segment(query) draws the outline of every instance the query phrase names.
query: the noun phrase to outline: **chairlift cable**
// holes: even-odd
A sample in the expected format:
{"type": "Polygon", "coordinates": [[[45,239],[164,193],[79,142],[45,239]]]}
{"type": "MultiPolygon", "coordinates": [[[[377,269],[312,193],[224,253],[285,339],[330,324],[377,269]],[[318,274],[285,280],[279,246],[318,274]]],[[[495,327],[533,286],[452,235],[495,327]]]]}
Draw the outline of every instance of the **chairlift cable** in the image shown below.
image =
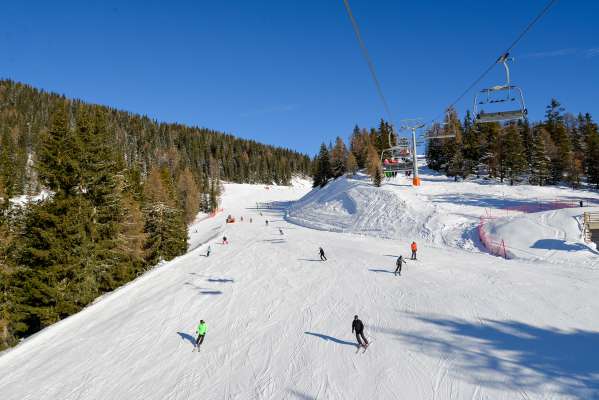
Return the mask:
{"type": "MultiPolygon", "coordinates": [[[[545,6],[527,26],[520,33],[516,38],[510,45],[480,76],[445,109],[448,109],[454,106],[494,68],[498,61],[504,57],[511,52],[511,51],[522,39],[542,17],[544,17],[548,12],[555,4],[559,0],[550,0],[545,6]]],[[[439,119],[446,112],[443,112],[433,119],[435,120],[439,119]]]]}
{"type": "Polygon", "coordinates": [[[349,4],[348,0],[343,0],[347,13],[349,17],[356,37],[365,59],[368,65],[371,75],[376,87],[377,92],[382,102],[390,122],[393,124],[393,120],[391,111],[385,96],[383,92],[372,61],[364,41],[361,35],[359,27],[349,4]]]}

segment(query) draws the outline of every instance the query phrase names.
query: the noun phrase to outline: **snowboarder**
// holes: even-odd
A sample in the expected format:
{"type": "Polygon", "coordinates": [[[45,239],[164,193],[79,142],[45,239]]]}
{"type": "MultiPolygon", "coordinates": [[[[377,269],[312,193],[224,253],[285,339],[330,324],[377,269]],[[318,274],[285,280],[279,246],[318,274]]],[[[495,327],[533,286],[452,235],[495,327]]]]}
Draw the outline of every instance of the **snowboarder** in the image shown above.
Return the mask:
{"type": "Polygon", "coordinates": [[[322,261],[326,261],[327,259],[325,255],[325,253],[322,247],[319,247],[319,253],[321,262],[322,261]]]}
{"type": "Polygon", "coordinates": [[[358,317],[358,315],[355,315],[352,324],[352,333],[356,332],[355,333],[358,344],[358,348],[362,347],[366,348],[369,344],[363,333],[364,328],[364,324],[362,322],[358,317]]]}
{"type": "Polygon", "coordinates": [[[228,244],[228,241],[226,236],[223,236],[223,244],[226,245],[228,244]]]}
{"type": "Polygon", "coordinates": [[[207,331],[207,327],[205,321],[201,320],[196,330],[196,332],[198,335],[196,341],[195,347],[199,352],[200,346],[203,342],[207,331]]]}
{"type": "Polygon", "coordinates": [[[279,228],[279,231],[280,235],[283,235],[283,232],[281,228],[279,228]]]}
{"type": "Polygon", "coordinates": [[[207,257],[209,257],[211,252],[211,246],[209,245],[207,249],[206,256],[207,257]]]}
{"type": "Polygon", "coordinates": [[[394,273],[397,277],[398,274],[400,276],[401,274],[402,264],[406,264],[408,263],[404,260],[402,255],[400,255],[397,260],[396,263],[396,269],[394,273]]]}
{"type": "Polygon", "coordinates": [[[411,260],[417,260],[417,245],[415,241],[413,241],[411,245],[411,250],[412,254],[411,256],[411,260]]]}

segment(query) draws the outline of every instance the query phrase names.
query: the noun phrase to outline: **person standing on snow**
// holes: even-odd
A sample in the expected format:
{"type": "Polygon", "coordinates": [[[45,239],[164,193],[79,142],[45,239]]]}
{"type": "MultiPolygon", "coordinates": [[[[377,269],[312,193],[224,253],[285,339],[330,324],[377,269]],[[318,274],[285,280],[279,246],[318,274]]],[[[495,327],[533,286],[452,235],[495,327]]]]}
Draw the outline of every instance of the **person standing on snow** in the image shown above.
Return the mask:
{"type": "Polygon", "coordinates": [[[211,252],[211,246],[209,245],[207,249],[206,256],[207,257],[209,257],[211,252]]]}
{"type": "Polygon", "coordinates": [[[367,347],[369,343],[365,337],[363,332],[364,328],[364,324],[362,322],[358,317],[358,315],[355,315],[352,324],[352,333],[354,333],[355,331],[357,341],[358,343],[358,347],[367,347]]]}
{"type": "Polygon", "coordinates": [[[406,264],[408,263],[404,260],[402,255],[400,255],[397,260],[396,263],[396,269],[394,273],[397,277],[398,274],[400,276],[401,274],[402,264],[406,264]]]}
{"type": "Polygon", "coordinates": [[[279,228],[279,231],[280,235],[283,235],[283,232],[281,228],[279,228]]]}
{"type": "Polygon", "coordinates": [[[417,245],[415,241],[413,241],[411,245],[411,252],[412,250],[411,260],[417,260],[417,245]]]}
{"type": "Polygon", "coordinates": [[[322,261],[326,261],[327,259],[325,255],[325,253],[322,247],[319,247],[319,253],[321,262],[322,261]]]}
{"type": "Polygon", "coordinates": [[[199,352],[200,346],[203,342],[207,331],[207,327],[205,321],[201,320],[196,330],[196,332],[198,335],[196,341],[196,347],[199,352]]]}
{"type": "Polygon", "coordinates": [[[265,221],[266,226],[268,226],[269,222],[270,221],[266,220],[265,221]]]}
{"type": "Polygon", "coordinates": [[[228,244],[228,241],[226,236],[223,236],[223,244],[226,244],[224,245],[228,244]]]}

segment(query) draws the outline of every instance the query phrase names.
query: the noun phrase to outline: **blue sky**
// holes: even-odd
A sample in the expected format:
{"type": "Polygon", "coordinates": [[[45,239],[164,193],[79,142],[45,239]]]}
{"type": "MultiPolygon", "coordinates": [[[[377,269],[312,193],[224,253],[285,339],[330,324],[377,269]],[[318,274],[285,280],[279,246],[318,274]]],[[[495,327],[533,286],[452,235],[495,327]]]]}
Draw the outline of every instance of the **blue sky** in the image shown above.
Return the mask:
{"type": "MultiPolygon", "coordinates": [[[[341,0],[200,1],[5,1],[0,16],[0,77],[14,79],[44,89],[146,115],[159,120],[202,126],[314,154],[321,142],[349,136],[354,125],[374,126],[385,113],[362,57],[341,0]]],[[[410,117],[435,118],[502,52],[547,0],[516,0],[396,1],[350,0],[396,121],[410,117]]],[[[589,112],[599,121],[599,0],[561,0],[513,51],[512,80],[524,89],[531,120],[540,119],[552,95],[571,112],[589,112]]],[[[499,84],[504,77],[498,66],[480,86],[499,84]]],[[[474,91],[456,106],[461,113],[471,107],[474,91]]]]}

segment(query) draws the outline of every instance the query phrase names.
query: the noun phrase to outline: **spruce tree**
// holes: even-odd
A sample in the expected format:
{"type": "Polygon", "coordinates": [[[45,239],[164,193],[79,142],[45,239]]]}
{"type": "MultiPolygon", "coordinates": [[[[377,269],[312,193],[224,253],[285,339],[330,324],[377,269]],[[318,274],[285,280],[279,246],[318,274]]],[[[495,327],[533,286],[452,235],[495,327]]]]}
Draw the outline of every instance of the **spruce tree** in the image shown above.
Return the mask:
{"type": "Polygon", "coordinates": [[[593,122],[591,115],[587,113],[584,117],[582,125],[585,147],[585,168],[589,184],[594,185],[599,188],[599,130],[597,124],[593,122]]]}
{"type": "Polygon", "coordinates": [[[355,157],[353,152],[350,152],[347,158],[346,163],[346,169],[347,173],[353,176],[355,175],[358,169],[357,161],[355,157]]]}
{"type": "Polygon", "coordinates": [[[333,178],[337,178],[345,174],[346,170],[347,150],[343,141],[340,137],[337,137],[334,146],[330,155],[331,163],[331,173],[333,178]]]}
{"type": "Polygon", "coordinates": [[[368,172],[371,177],[374,186],[379,187],[381,186],[383,178],[383,174],[381,162],[377,151],[375,147],[371,145],[368,152],[369,156],[368,157],[368,172]]]}
{"type": "Polygon", "coordinates": [[[324,187],[332,176],[330,161],[329,151],[324,143],[322,143],[320,149],[319,153],[316,160],[315,167],[315,171],[313,179],[313,187],[324,187]]]}
{"type": "Polygon", "coordinates": [[[512,124],[505,128],[505,132],[503,136],[502,151],[503,151],[502,160],[502,176],[506,176],[510,181],[510,185],[513,185],[515,179],[516,179],[526,170],[526,157],[524,148],[520,134],[516,125],[512,124]]]}
{"type": "Polygon", "coordinates": [[[534,135],[532,153],[531,175],[530,178],[531,183],[541,186],[546,184],[550,176],[550,158],[547,148],[547,142],[550,138],[547,132],[542,127],[534,130],[534,135]]]}

